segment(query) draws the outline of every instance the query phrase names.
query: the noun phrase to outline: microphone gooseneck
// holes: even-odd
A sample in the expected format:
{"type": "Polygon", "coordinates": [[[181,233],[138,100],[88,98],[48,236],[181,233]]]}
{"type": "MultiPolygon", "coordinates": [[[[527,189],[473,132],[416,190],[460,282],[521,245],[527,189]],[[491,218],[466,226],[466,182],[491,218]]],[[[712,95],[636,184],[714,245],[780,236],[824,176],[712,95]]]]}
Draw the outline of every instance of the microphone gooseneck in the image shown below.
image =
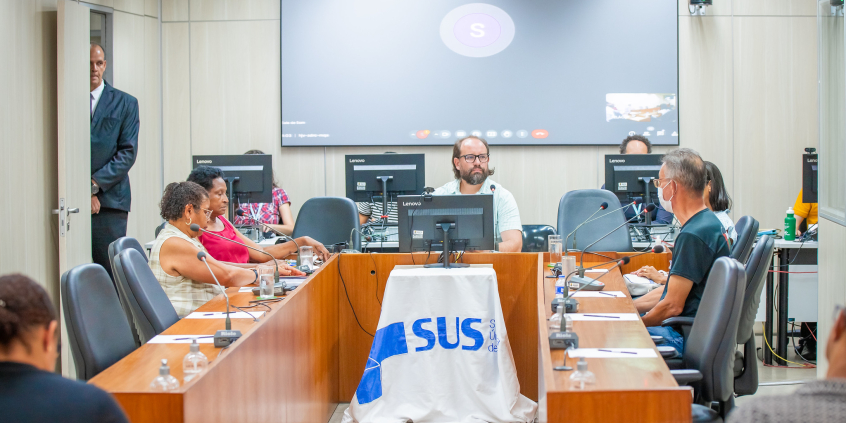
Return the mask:
{"type": "Polygon", "coordinates": [[[222,236],[213,232],[208,231],[204,229],[199,228],[198,224],[191,224],[191,230],[204,232],[203,233],[211,235],[232,243],[242,246],[249,249],[269,256],[275,265],[274,284],[278,284],[280,280],[279,275],[280,275],[277,262],[275,258],[269,253],[261,249],[258,249],[236,241],[230,239],[222,236]],[[198,228],[195,230],[194,227],[198,228]]]}
{"type": "Polygon", "coordinates": [[[206,253],[200,250],[197,254],[197,258],[204,263],[216,283],[221,289],[226,301],[227,307],[225,323],[225,330],[231,330],[230,309],[229,297],[224,288],[220,284],[212,270],[208,264],[206,258],[206,253]]]}
{"type": "Polygon", "coordinates": [[[597,210],[580,224],[571,232],[567,236],[563,244],[565,252],[565,255],[568,255],[569,249],[566,247],[569,241],[569,237],[572,235],[574,238],[573,249],[576,249],[576,231],[591,220],[599,211],[607,209],[608,205],[607,201],[600,204],[599,210],[597,210]]]}
{"type": "Polygon", "coordinates": [[[301,266],[300,249],[299,245],[294,238],[287,235],[279,231],[264,223],[260,223],[261,226],[269,230],[274,233],[278,236],[294,243],[296,247],[297,258],[296,263],[298,269],[301,266]]]}
{"type": "MultiPolygon", "coordinates": [[[[624,220],[624,222],[614,229],[587,246],[586,248],[582,250],[582,254],[580,258],[579,273],[579,277],[584,277],[584,267],[583,269],[584,256],[588,249],[600,241],[604,239],[624,226],[628,226],[628,220],[624,220]]],[[[650,204],[645,207],[638,213],[634,216],[637,217],[645,212],[652,212],[656,208],[654,204],[650,204]]]]}

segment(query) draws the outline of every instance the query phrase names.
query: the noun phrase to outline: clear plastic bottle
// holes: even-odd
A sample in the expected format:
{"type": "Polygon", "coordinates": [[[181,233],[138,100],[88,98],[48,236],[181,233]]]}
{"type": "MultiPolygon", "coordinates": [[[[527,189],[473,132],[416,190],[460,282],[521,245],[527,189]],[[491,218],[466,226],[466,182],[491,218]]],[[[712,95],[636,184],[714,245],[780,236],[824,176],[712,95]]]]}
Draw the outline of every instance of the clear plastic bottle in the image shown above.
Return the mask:
{"type": "Polygon", "coordinates": [[[555,298],[564,298],[564,294],[566,289],[567,289],[566,284],[566,275],[561,275],[556,279],[555,288],[555,298]]]}
{"type": "MultiPolygon", "coordinates": [[[[562,313],[562,318],[564,321],[564,325],[563,331],[566,332],[573,332],[573,321],[572,317],[567,314],[565,309],[562,313]]],[[[560,308],[563,308],[563,304],[562,307],[560,308]]]]}
{"type": "Polygon", "coordinates": [[[565,315],[565,306],[563,303],[559,303],[556,310],[556,313],[551,316],[548,320],[548,333],[551,334],[555,332],[560,332],[560,323],[563,315],[565,315]]]}
{"type": "Polygon", "coordinates": [[[574,390],[584,390],[595,384],[596,380],[595,374],[588,370],[588,365],[584,357],[582,357],[577,364],[577,369],[570,377],[570,387],[574,390]]]}
{"type": "Polygon", "coordinates": [[[190,346],[190,350],[183,360],[183,364],[184,382],[188,382],[208,367],[208,359],[199,349],[199,344],[195,338],[190,346]]]}
{"type": "Polygon", "coordinates": [[[167,359],[162,359],[162,364],[159,370],[159,375],[150,383],[150,390],[154,392],[172,392],[177,391],[180,385],[178,380],[170,374],[170,369],[167,363],[167,359]]]}

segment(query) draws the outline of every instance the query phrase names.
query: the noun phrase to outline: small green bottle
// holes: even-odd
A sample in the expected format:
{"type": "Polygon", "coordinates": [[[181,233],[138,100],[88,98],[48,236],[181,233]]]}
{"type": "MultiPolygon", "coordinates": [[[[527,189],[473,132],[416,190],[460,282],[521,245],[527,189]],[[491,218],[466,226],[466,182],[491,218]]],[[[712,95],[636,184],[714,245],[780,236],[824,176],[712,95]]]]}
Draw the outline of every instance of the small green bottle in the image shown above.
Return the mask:
{"type": "Polygon", "coordinates": [[[796,225],[796,221],[792,207],[787,210],[787,215],[784,221],[784,234],[783,239],[787,241],[795,241],[796,225]]]}

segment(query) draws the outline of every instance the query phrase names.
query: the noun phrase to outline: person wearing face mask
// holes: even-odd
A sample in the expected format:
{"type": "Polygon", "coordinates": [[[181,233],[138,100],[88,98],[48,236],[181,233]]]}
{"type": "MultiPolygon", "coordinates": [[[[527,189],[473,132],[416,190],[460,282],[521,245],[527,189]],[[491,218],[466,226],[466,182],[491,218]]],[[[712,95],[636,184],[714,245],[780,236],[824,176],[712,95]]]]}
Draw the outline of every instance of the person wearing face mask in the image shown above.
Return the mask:
{"type": "Polygon", "coordinates": [[[659,172],[659,179],[653,180],[658,190],[657,195],[663,207],[677,218],[682,226],[674,244],[672,264],[663,290],[657,289],[635,300],[635,305],[639,313],[645,313],[642,319],[650,334],[661,336],[681,354],[684,346],[683,336],[672,328],[660,326],[664,320],[674,316],[695,317],[712,266],[715,260],[730,253],[726,235],[722,223],[705,205],[704,193],[707,182],[706,166],[699,154],[692,149],[680,148],[667,153],[662,159],[663,164],[659,172]]]}
{"type": "Polygon", "coordinates": [[[24,275],[13,274],[0,277],[0,406],[3,422],[123,423],[129,421],[117,403],[109,394],[93,385],[65,378],[54,372],[59,354],[59,327],[58,316],[46,291],[34,281],[24,275]]]}
{"type": "Polygon", "coordinates": [[[522,226],[516,201],[511,193],[490,178],[494,173],[494,169],[489,167],[490,154],[487,141],[479,137],[469,136],[459,140],[454,144],[452,161],[455,179],[436,189],[432,195],[485,194],[493,194],[495,207],[494,214],[494,229],[495,241],[498,251],[505,252],[520,252],[522,248],[522,226]],[[495,192],[490,189],[491,185],[495,186],[495,192]]]}
{"type": "MultiPolygon", "coordinates": [[[[196,224],[202,229],[206,229],[212,212],[209,208],[209,197],[207,191],[195,182],[172,182],[165,189],[160,205],[161,215],[167,222],[157,237],[151,250],[149,265],[172,304],[177,314],[181,318],[189,314],[219,294],[220,290],[205,264],[197,258],[197,253],[201,251],[209,253],[198,239],[200,232],[191,230],[191,224],[196,224]]],[[[219,261],[209,254],[206,261],[220,284],[225,287],[244,286],[258,282],[259,270],[273,271],[274,266],[256,265],[250,268],[239,267],[219,261]]]]}

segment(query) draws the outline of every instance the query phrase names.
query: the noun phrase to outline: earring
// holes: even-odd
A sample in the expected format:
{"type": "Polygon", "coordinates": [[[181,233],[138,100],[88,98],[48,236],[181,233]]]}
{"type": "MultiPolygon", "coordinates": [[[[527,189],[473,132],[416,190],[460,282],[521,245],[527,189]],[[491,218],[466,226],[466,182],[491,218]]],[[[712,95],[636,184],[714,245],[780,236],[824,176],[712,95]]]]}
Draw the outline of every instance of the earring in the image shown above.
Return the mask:
{"type": "Polygon", "coordinates": [[[187,225],[190,226],[192,222],[192,220],[189,216],[188,220],[187,225]]]}

